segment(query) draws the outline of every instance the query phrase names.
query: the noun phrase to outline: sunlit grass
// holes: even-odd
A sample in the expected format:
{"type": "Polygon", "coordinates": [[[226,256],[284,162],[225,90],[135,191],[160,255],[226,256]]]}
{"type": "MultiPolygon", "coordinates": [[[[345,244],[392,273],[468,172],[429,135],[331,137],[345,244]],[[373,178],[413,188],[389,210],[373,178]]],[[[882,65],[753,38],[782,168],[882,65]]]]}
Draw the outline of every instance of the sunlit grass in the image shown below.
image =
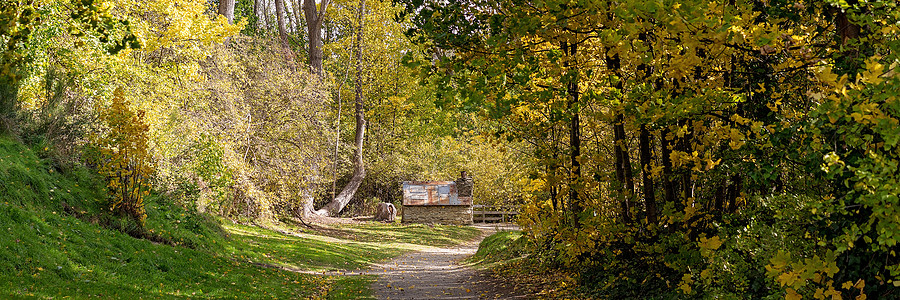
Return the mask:
{"type": "Polygon", "coordinates": [[[474,238],[479,232],[476,228],[452,226],[400,225],[369,223],[360,225],[350,225],[330,226],[321,232],[293,227],[287,230],[298,231],[291,236],[261,228],[236,224],[226,224],[222,226],[231,234],[233,241],[226,246],[226,251],[233,255],[259,262],[284,267],[313,271],[344,270],[362,269],[371,264],[399,255],[404,252],[430,247],[452,245],[474,238]]]}
{"type": "Polygon", "coordinates": [[[100,203],[105,196],[98,180],[84,168],[63,173],[35,155],[32,150],[5,137],[0,137],[0,298],[55,298],[59,297],[136,299],[173,298],[246,299],[305,299],[310,298],[343,299],[372,298],[368,287],[374,276],[326,276],[307,274],[293,270],[312,271],[362,269],[373,263],[419,248],[448,245],[471,239],[479,233],[476,229],[463,227],[385,224],[377,223],[325,226],[325,232],[287,226],[279,229],[293,234],[288,235],[267,229],[231,223],[192,213],[159,197],[149,197],[147,229],[174,242],[175,246],[155,243],[100,226],[104,221],[100,203]]]}
{"type": "Polygon", "coordinates": [[[526,252],[526,245],[527,241],[521,231],[501,231],[485,238],[479,245],[477,252],[471,257],[464,261],[479,268],[497,268],[520,260],[526,252]]]}

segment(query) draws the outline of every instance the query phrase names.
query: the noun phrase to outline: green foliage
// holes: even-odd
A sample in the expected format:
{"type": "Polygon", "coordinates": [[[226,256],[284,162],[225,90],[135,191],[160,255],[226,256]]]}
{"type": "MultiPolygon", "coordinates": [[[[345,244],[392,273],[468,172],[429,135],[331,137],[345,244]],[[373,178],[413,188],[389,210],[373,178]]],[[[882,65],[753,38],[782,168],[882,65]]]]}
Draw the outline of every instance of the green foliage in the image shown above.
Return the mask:
{"type": "Polygon", "coordinates": [[[103,198],[104,179],[84,167],[68,173],[54,169],[47,159],[38,157],[36,151],[6,136],[0,136],[0,207],[0,259],[0,298],[55,298],[67,296],[113,298],[208,298],[213,299],[330,298],[367,297],[372,277],[338,277],[311,275],[267,266],[316,270],[340,270],[355,269],[422,246],[447,246],[471,239],[480,233],[477,229],[453,226],[370,224],[330,226],[323,232],[283,226],[281,232],[225,222],[180,206],[164,196],[153,193],[147,197],[146,232],[156,237],[150,240],[137,239],[122,232],[108,228],[116,221],[98,200],[103,198]],[[383,243],[387,238],[397,243],[383,243]]]}
{"type": "MultiPolygon", "coordinates": [[[[35,25],[39,20],[39,14],[31,3],[26,3],[23,1],[6,1],[0,5],[0,39],[3,43],[2,50],[0,56],[0,87],[8,88],[14,85],[17,81],[21,79],[21,74],[18,74],[17,69],[22,62],[22,57],[20,49],[26,45],[35,25]]],[[[7,111],[11,111],[10,101],[13,99],[7,99],[5,94],[0,103],[0,109],[7,111]]]]}
{"type": "Polygon", "coordinates": [[[86,42],[97,44],[108,54],[115,54],[126,49],[137,49],[142,46],[132,32],[128,21],[115,17],[110,13],[108,4],[100,4],[93,1],[63,1],[6,1],[0,5],[0,40],[4,43],[0,58],[0,110],[9,113],[16,112],[19,82],[32,74],[34,60],[41,60],[36,53],[41,53],[49,39],[54,37],[44,35],[49,30],[56,30],[58,35],[65,31],[71,36],[75,47],[82,47],[86,42]]]}
{"type": "Polygon", "coordinates": [[[528,244],[527,237],[520,232],[516,231],[501,231],[486,237],[479,245],[478,250],[472,257],[468,259],[469,262],[486,266],[492,263],[502,262],[507,263],[511,260],[520,258],[527,253],[527,248],[528,244]]]}
{"type": "MultiPolygon", "coordinates": [[[[196,174],[204,185],[203,189],[211,189],[214,200],[209,200],[215,202],[220,202],[228,195],[228,188],[234,185],[233,175],[226,164],[223,147],[212,138],[207,136],[201,136],[191,151],[196,157],[190,169],[191,173],[196,174]]],[[[189,179],[182,179],[186,181],[189,179]]]]}
{"type": "Polygon", "coordinates": [[[524,6],[515,1],[411,1],[404,1],[413,24],[408,36],[433,50],[431,61],[412,58],[407,62],[429,70],[427,82],[437,82],[441,107],[475,112],[494,124],[498,137],[529,143],[528,154],[536,159],[528,203],[519,219],[527,236],[540,246],[533,250],[546,264],[577,269],[587,295],[615,298],[675,297],[696,298],[788,297],[891,297],[900,283],[896,246],[898,194],[897,109],[898,12],[896,1],[731,1],[652,1],[606,2],[536,1],[524,6]]]}
{"type": "Polygon", "coordinates": [[[203,194],[197,206],[212,211],[219,211],[242,220],[266,219],[270,222],[281,216],[293,217],[294,213],[301,210],[309,196],[318,194],[324,181],[324,167],[329,161],[329,137],[334,134],[325,122],[331,115],[325,109],[331,100],[325,91],[309,73],[301,69],[287,56],[268,52],[274,47],[279,47],[277,42],[263,38],[235,37],[229,43],[229,48],[216,48],[214,58],[204,64],[200,72],[207,79],[193,83],[206,88],[211,92],[197,98],[193,105],[177,108],[183,118],[170,129],[167,138],[179,143],[168,161],[170,182],[177,182],[176,178],[195,176],[203,194]],[[192,132],[190,138],[178,135],[183,130],[192,132]]]}
{"type": "Polygon", "coordinates": [[[532,183],[527,178],[527,171],[531,161],[527,158],[521,158],[515,144],[495,144],[480,136],[462,133],[456,138],[449,136],[409,136],[404,140],[388,141],[384,144],[373,142],[373,148],[392,149],[389,153],[372,151],[370,169],[372,174],[359,189],[360,196],[370,195],[384,201],[399,203],[403,196],[397,182],[413,180],[454,180],[459,177],[461,171],[465,171],[475,182],[474,198],[475,204],[490,205],[520,205],[528,195],[523,192],[532,183]]]}
{"type": "Polygon", "coordinates": [[[96,153],[92,160],[98,167],[98,171],[108,182],[106,186],[109,197],[108,210],[120,213],[133,219],[139,226],[143,227],[146,217],[146,211],[144,207],[144,197],[150,194],[151,185],[149,181],[154,172],[150,155],[148,151],[148,125],[144,122],[144,111],[133,111],[124,98],[124,92],[120,89],[116,89],[110,107],[98,108],[99,118],[107,128],[100,135],[93,139],[91,146],[96,153]]]}

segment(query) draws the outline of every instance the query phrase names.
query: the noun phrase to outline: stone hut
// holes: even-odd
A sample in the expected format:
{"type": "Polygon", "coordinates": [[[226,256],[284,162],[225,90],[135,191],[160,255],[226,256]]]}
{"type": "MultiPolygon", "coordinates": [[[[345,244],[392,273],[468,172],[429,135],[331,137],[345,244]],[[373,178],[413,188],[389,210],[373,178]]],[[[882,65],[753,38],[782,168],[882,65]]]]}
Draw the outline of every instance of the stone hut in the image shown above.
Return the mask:
{"type": "Polygon", "coordinates": [[[402,184],[403,196],[402,223],[441,224],[464,225],[473,224],[473,180],[467,176],[466,172],[462,172],[461,177],[455,181],[406,181],[402,184]]]}

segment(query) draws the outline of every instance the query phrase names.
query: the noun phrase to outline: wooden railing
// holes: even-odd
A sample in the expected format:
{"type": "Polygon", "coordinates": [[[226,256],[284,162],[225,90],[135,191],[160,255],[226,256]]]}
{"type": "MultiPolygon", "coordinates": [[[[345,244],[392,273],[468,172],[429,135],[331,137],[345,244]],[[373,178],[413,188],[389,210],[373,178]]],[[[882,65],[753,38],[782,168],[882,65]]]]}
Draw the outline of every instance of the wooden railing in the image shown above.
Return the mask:
{"type": "Polygon", "coordinates": [[[487,223],[500,222],[504,223],[509,222],[513,222],[517,216],[519,207],[517,206],[501,206],[479,205],[473,205],[473,221],[476,223],[487,223]]]}

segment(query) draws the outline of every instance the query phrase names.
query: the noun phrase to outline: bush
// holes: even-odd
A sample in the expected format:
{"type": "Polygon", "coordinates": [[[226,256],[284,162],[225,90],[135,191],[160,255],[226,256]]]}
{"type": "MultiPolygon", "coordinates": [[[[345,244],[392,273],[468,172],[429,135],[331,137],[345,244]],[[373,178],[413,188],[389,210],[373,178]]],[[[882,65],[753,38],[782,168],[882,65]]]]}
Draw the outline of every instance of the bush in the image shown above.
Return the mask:
{"type": "Polygon", "coordinates": [[[108,208],[112,211],[132,218],[142,228],[147,215],[144,206],[144,197],[150,193],[151,186],[148,180],[153,172],[151,157],[148,153],[148,126],[144,120],[144,111],[131,111],[121,89],[116,89],[110,106],[98,108],[99,118],[106,129],[101,135],[95,135],[92,139],[92,159],[98,168],[98,172],[106,178],[109,199],[108,208]]]}

